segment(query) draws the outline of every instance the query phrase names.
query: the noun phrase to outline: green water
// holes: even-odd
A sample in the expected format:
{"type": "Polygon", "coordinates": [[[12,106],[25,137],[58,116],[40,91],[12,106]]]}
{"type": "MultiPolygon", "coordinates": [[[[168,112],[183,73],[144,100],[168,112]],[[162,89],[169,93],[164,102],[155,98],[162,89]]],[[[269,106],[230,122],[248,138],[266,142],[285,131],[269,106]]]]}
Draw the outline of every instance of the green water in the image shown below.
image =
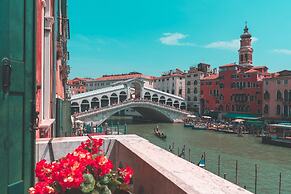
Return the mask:
{"type": "Polygon", "coordinates": [[[191,160],[197,164],[204,151],[206,154],[206,169],[216,174],[218,171],[218,157],[220,154],[221,160],[220,176],[226,173],[227,179],[232,182],[235,182],[235,161],[238,160],[238,183],[241,187],[246,186],[248,190],[254,192],[255,190],[255,163],[258,166],[257,193],[268,194],[274,194],[279,193],[279,173],[282,172],[282,177],[281,194],[291,194],[291,149],[269,145],[265,145],[261,143],[261,139],[250,135],[245,135],[243,138],[233,134],[224,134],[210,131],[194,130],[189,128],[185,128],[180,124],[159,124],[159,128],[163,130],[167,136],[166,140],[160,139],[153,134],[153,129],[158,124],[130,124],[128,127],[128,133],[132,134],[136,134],[148,140],[154,144],[166,149],[174,142],[175,146],[174,153],[178,152],[178,146],[180,151],[185,144],[186,146],[186,155],[185,159],[189,160],[189,147],[191,160]]]}

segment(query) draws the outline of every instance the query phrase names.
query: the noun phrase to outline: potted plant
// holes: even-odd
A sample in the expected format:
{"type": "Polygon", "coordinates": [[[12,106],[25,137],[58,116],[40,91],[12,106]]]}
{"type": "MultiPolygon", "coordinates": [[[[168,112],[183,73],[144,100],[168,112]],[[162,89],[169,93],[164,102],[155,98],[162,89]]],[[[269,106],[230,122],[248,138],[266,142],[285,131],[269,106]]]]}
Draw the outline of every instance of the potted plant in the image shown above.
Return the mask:
{"type": "Polygon", "coordinates": [[[124,168],[118,168],[117,170],[113,170],[112,162],[106,157],[100,148],[103,143],[103,139],[97,139],[91,138],[84,142],[71,153],[69,153],[64,157],[51,163],[48,163],[44,160],[39,161],[36,165],[35,173],[38,180],[34,187],[28,189],[29,194],[119,194],[130,193],[129,185],[132,179],[133,171],[131,167],[127,166],[124,168]]]}

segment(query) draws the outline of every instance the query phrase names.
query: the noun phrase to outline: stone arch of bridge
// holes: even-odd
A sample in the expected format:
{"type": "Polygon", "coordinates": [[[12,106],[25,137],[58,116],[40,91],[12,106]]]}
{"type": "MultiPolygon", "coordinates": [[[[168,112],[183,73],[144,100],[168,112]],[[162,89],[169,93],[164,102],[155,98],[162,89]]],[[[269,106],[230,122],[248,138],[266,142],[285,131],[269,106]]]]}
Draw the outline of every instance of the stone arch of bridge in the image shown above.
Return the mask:
{"type": "Polygon", "coordinates": [[[173,119],[169,116],[171,115],[163,111],[158,108],[151,107],[140,105],[134,105],[132,106],[127,106],[122,108],[118,108],[115,110],[111,110],[109,114],[107,113],[102,123],[99,124],[101,124],[103,123],[113,115],[121,111],[126,109],[131,108],[135,110],[141,114],[145,120],[157,121],[162,122],[173,122],[173,119]]]}

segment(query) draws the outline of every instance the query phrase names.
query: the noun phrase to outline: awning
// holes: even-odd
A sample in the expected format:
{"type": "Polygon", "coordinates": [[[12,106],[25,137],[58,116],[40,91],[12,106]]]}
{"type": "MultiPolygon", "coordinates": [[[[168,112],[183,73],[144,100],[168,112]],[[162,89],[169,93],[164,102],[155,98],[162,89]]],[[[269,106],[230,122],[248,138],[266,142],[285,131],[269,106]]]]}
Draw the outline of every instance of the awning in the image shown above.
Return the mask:
{"type": "Polygon", "coordinates": [[[267,126],[273,127],[285,129],[291,130],[291,123],[283,123],[281,124],[270,124],[267,126]]]}
{"type": "Polygon", "coordinates": [[[258,120],[248,120],[244,123],[247,125],[260,126],[264,126],[265,122],[264,124],[264,121],[258,120]]]}
{"type": "Polygon", "coordinates": [[[233,113],[226,113],[224,116],[225,118],[236,119],[252,120],[257,120],[262,118],[256,115],[249,114],[233,113]]]}

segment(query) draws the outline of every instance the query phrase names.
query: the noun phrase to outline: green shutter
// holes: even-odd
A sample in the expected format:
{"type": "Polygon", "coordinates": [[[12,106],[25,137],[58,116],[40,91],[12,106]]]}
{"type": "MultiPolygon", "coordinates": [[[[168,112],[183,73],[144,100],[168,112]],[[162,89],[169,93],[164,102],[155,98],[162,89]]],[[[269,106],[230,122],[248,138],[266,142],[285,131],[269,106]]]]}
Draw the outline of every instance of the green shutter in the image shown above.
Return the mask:
{"type": "Polygon", "coordinates": [[[30,131],[32,117],[31,116],[35,106],[34,93],[35,81],[34,38],[35,40],[34,31],[35,20],[34,15],[35,0],[26,0],[22,1],[16,0],[1,0],[0,3],[0,57],[0,165],[1,178],[0,181],[0,194],[16,194],[27,193],[27,189],[31,186],[33,181],[34,151],[35,140],[34,133],[30,131]],[[10,85],[7,91],[3,91],[2,84],[3,74],[2,70],[3,66],[1,62],[4,57],[10,61],[11,69],[11,74],[10,85]]]}

